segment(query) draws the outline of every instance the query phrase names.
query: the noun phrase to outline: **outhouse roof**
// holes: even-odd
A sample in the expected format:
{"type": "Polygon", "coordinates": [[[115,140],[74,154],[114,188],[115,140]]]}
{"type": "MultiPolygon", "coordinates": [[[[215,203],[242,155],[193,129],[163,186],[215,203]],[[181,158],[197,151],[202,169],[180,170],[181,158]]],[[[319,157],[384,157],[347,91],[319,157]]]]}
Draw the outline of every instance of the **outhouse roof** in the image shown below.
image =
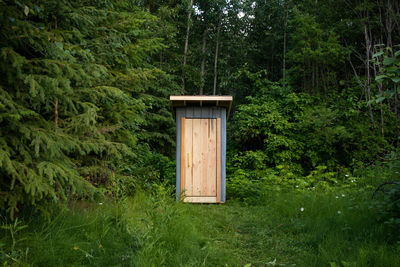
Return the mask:
{"type": "Polygon", "coordinates": [[[206,96],[202,95],[192,96],[184,95],[181,95],[177,96],[170,96],[170,100],[172,104],[173,107],[197,106],[214,106],[223,107],[227,108],[227,114],[229,114],[231,107],[233,99],[233,96],[206,96]]]}

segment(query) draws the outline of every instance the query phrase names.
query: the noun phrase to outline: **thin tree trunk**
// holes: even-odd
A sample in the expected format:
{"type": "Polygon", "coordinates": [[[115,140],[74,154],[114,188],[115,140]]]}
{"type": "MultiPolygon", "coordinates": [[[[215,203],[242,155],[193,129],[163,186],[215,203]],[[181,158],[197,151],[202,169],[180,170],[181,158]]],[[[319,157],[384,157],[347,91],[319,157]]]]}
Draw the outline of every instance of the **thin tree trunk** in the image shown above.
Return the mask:
{"type": "MultiPolygon", "coordinates": [[[[383,101],[380,101],[380,116],[381,132],[383,138],[384,136],[384,122],[383,105],[383,101]]],[[[383,91],[382,84],[380,83],[378,83],[378,86],[380,97],[383,97],[383,91]]],[[[373,64],[374,76],[376,77],[377,75],[377,71],[376,66],[377,65],[373,64]]]]}
{"type": "Polygon", "coordinates": [[[288,14],[287,9],[285,12],[284,27],[283,45],[283,61],[282,72],[283,84],[285,88],[286,80],[285,74],[286,72],[286,38],[287,22],[288,14]]]}
{"type": "Polygon", "coordinates": [[[366,44],[366,66],[367,78],[366,82],[367,96],[368,105],[370,118],[372,127],[375,128],[375,124],[373,114],[372,107],[370,102],[371,98],[371,82],[370,65],[370,61],[371,43],[370,38],[368,32],[367,26],[368,25],[364,24],[365,46],[366,44]]]}
{"type": "Polygon", "coordinates": [[[221,24],[221,18],[220,18],[218,23],[217,32],[216,48],[215,52],[214,69],[214,80],[213,91],[213,95],[216,95],[217,79],[217,71],[218,59],[219,41],[220,32],[221,24]]]}
{"type": "MultiPolygon", "coordinates": [[[[392,34],[394,26],[393,23],[393,19],[392,15],[393,9],[392,4],[390,0],[387,1],[386,14],[386,21],[385,25],[387,34],[387,47],[391,47],[391,56],[394,57],[394,53],[392,39],[392,34]]],[[[395,98],[394,109],[395,114],[397,119],[399,117],[398,110],[398,98],[399,98],[396,85],[394,85],[395,98]]]]}
{"type": "Polygon", "coordinates": [[[316,92],[315,87],[315,61],[312,61],[312,90],[314,94],[316,92]]]}
{"type": "Polygon", "coordinates": [[[305,71],[306,67],[306,64],[305,59],[303,54],[303,92],[306,92],[306,75],[305,71]]]}
{"type": "Polygon", "coordinates": [[[183,66],[182,71],[182,94],[186,93],[185,92],[185,69],[187,62],[188,45],[189,41],[190,30],[191,16],[192,12],[193,0],[191,0],[187,18],[187,24],[185,41],[184,50],[183,66]]]}
{"type": "Polygon", "coordinates": [[[150,1],[147,1],[145,5],[146,5],[146,11],[150,13],[151,9],[151,6],[150,1]]]}
{"type": "Polygon", "coordinates": [[[58,98],[56,98],[55,103],[54,115],[55,117],[54,119],[56,129],[58,126],[58,107],[59,101],[58,103],[58,98]]]}
{"type": "Polygon", "coordinates": [[[200,95],[203,95],[203,91],[205,82],[205,70],[206,52],[206,46],[207,32],[207,28],[206,25],[203,32],[202,43],[202,54],[201,69],[200,78],[201,76],[200,91],[200,95]]]}

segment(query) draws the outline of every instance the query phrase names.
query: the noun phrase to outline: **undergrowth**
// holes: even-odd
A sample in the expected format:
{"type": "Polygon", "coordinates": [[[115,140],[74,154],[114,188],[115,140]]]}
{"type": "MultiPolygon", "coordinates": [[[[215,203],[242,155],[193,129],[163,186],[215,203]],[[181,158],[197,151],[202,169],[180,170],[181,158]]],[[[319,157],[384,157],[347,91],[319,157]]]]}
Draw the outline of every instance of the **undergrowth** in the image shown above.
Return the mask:
{"type": "Polygon", "coordinates": [[[99,203],[76,201],[67,209],[61,210],[49,219],[26,213],[19,219],[13,222],[3,219],[0,235],[0,263],[4,266],[271,266],[400,266],[400,246],[399,237],[390,225],[381,220],[383,210],[372,197],[375,186],[380,181],[371,179],[375,173],[368,171],[355,182],[356,186],[336,186],[329,190],[287,189],[277,191],[273,188],[265,192],[262,199],[254,205],[238,200],[229,200],[226,204],[216,205],[190,205],[174,201],[172,189],[167,186],[157,185],[153,186],[151,191],[138,191],[135,196],[117,202],[109,200],[99,203]]]}

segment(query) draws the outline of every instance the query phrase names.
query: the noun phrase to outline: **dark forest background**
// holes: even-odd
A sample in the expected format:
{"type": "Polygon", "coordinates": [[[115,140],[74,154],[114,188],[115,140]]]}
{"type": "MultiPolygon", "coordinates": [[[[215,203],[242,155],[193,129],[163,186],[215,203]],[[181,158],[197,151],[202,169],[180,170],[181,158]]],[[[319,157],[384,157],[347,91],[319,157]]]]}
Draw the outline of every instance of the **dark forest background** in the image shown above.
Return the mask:
{"type": "Polygon", "coordinates": [[[0,0],[0,207],[3,213],[13,218],[26,208],[32,206],[44,213],[50,214],[54,203],[66,203],[74,199],[96,198],[106,195],[116,198],[131,194],[138,188],[145,188],[155,183],[174,184],[175,121],[168,96],[177,94],[234,95],[234,105],[228,128],[228,197],[254,203],[269,188],[329,188],[337,184],[351,184],[351,177],[361,170],[373,166],[380,169],[382,162],[398,162],[400,110],[399,99],[400,67],[400,2],[393,0],[298,0],[128,1],[115,0],[55,1],[12,1],[0,0]]]}

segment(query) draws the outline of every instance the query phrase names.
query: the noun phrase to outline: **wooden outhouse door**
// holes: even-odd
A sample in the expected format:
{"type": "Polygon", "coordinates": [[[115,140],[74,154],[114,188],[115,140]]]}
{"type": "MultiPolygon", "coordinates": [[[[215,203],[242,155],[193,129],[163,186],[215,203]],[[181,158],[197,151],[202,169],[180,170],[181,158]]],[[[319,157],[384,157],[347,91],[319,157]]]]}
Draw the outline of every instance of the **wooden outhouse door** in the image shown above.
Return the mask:
{"type": "Polygon", "coordinates": [[[221,118],[207,118],[191,119],[182,117],[181,152],[181,189],[184,202],[192,202],[211,203],[220,202],[221,198],[220,194],[221,190],[221,118]]]}

